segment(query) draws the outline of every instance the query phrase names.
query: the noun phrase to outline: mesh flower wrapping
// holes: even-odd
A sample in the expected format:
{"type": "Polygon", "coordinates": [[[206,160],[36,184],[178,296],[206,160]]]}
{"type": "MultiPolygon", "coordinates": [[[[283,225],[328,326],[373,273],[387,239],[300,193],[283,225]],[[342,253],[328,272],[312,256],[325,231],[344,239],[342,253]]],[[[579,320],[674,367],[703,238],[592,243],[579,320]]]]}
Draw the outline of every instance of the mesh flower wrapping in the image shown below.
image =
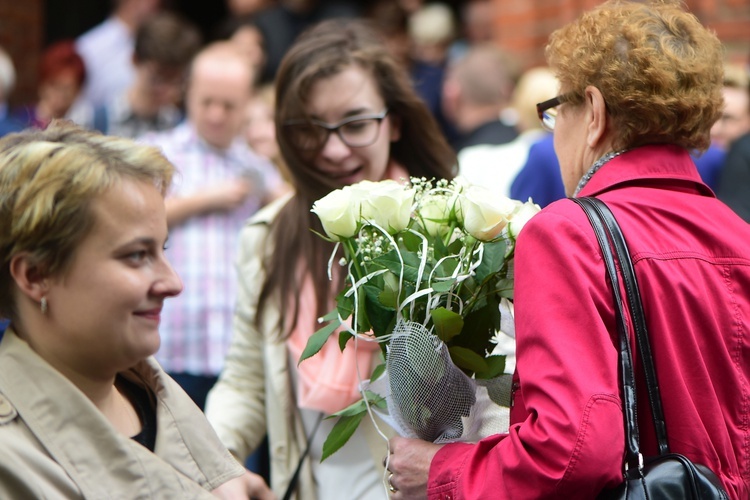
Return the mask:
{"type": "MultiPolygon", "coordinates": [[[[519,230],[540,208],[531,202],[521,203],[456,179],[452,181],[414,178],[405,184],[390,180],[375,182],[366,181],[334,191],[312,205],[327,234],[320,236],[338,243],[329,264],[329,277],[333,265],[342,265],[347,278],[345,288],[336,296],[337,309],[320,319],[329,323],[312,335],[300,361],[316,353],[333,333],[338,331],[342,350],[355,335],[359,341],[379,341],[386,362],[371,375],[370,391],[363,391],[364,400],[337,414],[342,417],[324,447],[324,457],[344,444],[369,406],[386,411],[399,434],[435,441],[467,439],[466,430],[476,424],[465,419],[477,410],[477,390],[488,383],[477,384],[477,380],[495,380],[503,374],[506,356],[493,354],[504,310],[507,317],[512,309],[513,287],[513,249],[519,230]],[[337,432],[340,423],[347,432],[337,432]]],[[[505,317],[502,325],[513,324],[505,317]]]]}

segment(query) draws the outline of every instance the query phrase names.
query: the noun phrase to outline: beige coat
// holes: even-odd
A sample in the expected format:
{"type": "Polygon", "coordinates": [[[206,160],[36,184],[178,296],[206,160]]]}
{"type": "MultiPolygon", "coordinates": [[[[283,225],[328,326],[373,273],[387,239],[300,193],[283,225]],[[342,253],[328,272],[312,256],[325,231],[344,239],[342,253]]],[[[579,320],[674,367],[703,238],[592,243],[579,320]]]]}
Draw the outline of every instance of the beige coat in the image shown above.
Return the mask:
{"type": "MultiPolygon", "coordinates": [[[[220,379],[209,394],[206,407],[206,415],[222,441],[238,459],[243,460],[258,446],[268,432],[271,467],[271,489],[280,497],[284,494],[306,445],[306,435],[297,408],[289,370],[289,354],[285,343],[281,338],[278,326],[281,304],[279,299],[267,302],[260,329],[254,324],[257,301],[265,275],[262,262],[274,249],[269,237],[269,224],[287,201],[286,197],[260,210],[241,232],[238,268],[239,286],[232,343],[220,379]]],[[[382,468],[382,459],[386,452],[386,442],[377,435],[373,425],[365,417],[362,424],[375,463],[382,468]]],[[[300,473],[297,499],[302,500],[316,500],[315,487],[309,460],[306,460],[300,473]]]]}
{"type": "Polygon", "coordinates": [[[0,345],[0,498],[17,500],[28,499],[193,499],[215,498],[208,491],[243,473],[243,469],[221,444],[200,411],[174,381],[168,378],[153,359],[145,360],[121,375],[149,386],[157,397],[157,434],[154,452],[118,433],[87,397],[70,382],[35,353],[26,343],[9,330],[0,345]]]}

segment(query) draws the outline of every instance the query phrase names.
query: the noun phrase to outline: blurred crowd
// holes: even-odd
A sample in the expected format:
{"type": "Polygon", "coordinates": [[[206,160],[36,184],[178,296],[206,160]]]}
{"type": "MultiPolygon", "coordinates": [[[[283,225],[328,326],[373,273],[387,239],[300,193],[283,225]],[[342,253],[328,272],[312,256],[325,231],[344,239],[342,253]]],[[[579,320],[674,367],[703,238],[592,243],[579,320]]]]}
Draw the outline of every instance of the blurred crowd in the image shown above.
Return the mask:
{"type": "MultiPolygon", "coordinates": [[[[559,83],[546,67],[529,67],[493,42],[493,0],[467,0],[458,4],[416,0],[382,0],[327,2],[311,0],[226,0],[229,17],[214,28],[210,37],[179,13],[164,8],[158,0],[117,0],[109,18],[76,38],[52,43],[41,53],[36,101],[12,108],[8,105],[15,83],[14,62],[0,46],[0,136],[30,127],[44,128],[55,118],[66,118],[86,128],[158,146],[179,172],[165,202],[170,232],[169,258],[185,285],[185,291],[165,306],[161,325],[162,346],[156,358],[202,409],[221,372],[230,342],[237,286],[234,266],[239,233],[248,218],[265,205],[290,193],[289,177],[276,140],[274,80],[282,58],[301,32],[323,20],[337,17],[368,19],[380,33],[389,50],[407,70],[418,95],[424,100],[457,155],[459,174],[502,195],[526,201],[529,197],[543,207],[566,196],[550,133],[540,125],[535,105],[558,95],[559,83]]],[[[745,220],[750,221],[750,81],[748,64],[726,64],[723,114],[711,131],[712,144],[707,152],[693,157],[703,181],[745,220]]],[[[267,460],[262,449],[249,465],[257,471],[267,473],[267,460]]]]}

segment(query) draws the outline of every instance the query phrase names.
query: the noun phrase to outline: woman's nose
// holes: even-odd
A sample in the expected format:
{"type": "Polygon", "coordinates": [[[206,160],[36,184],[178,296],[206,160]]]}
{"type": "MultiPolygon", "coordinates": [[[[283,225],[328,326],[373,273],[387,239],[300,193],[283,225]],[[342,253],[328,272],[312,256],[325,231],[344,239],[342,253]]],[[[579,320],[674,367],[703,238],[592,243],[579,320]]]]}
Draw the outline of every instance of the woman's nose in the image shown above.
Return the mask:
{"type": "Polygon", "coordinates": [[[164,257],[159,273],[160,274],[154,287],[154,293],[166,297],[173,297],[179,295],[183,289],[183,284],[179,276],[169,262],[164,257]]]}
{"type": "Polygon", "coordinates": [[[347,157],[351,152],[351,148],[345,144],[338,134],[332,131],[328,136],[321,151],[321,155],[327,159],[335,161],[347,157]]]}

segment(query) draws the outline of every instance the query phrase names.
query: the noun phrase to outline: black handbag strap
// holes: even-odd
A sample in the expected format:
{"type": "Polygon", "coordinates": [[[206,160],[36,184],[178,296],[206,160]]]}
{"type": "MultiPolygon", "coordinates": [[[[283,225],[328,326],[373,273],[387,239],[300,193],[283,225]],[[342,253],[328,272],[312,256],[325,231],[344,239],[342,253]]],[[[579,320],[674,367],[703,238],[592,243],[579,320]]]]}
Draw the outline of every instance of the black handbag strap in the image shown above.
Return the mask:
{"type": "Polygon", "coordinates": [[[636,334],[636,342],[644,372],[655,430],[659,454],[663,455],[669,452],[665,422],[656,372],[652,356],[639,288],[625,239],[614,216],[605,203],[595,198],[572,198],[585,212],[591,223],[602,251],[609,278],[612,283],[617,315],[620,347],[620,367],[623,384],[623,401],[624,407],[627,456],[626,460],[630,467],[636,466],[640,463],[639,438],[637,424],[637,413],[634,369],[627,334],[628,328],[619,286],[616,261],[620,262],[620,268],[627,297],[630,314],[630,319],[636,334]]]}
{"type": "Polygon", "coordinates": [[[324,415],[321,411],[311,432],[306,441],[306,447],[301,455],[292,477],[282,498],[282,500],[291,500],[293,494],[296,491],[302,466],[309,453],[312,441],[317,432],[320,424],[323,419],[324,415]]]}

